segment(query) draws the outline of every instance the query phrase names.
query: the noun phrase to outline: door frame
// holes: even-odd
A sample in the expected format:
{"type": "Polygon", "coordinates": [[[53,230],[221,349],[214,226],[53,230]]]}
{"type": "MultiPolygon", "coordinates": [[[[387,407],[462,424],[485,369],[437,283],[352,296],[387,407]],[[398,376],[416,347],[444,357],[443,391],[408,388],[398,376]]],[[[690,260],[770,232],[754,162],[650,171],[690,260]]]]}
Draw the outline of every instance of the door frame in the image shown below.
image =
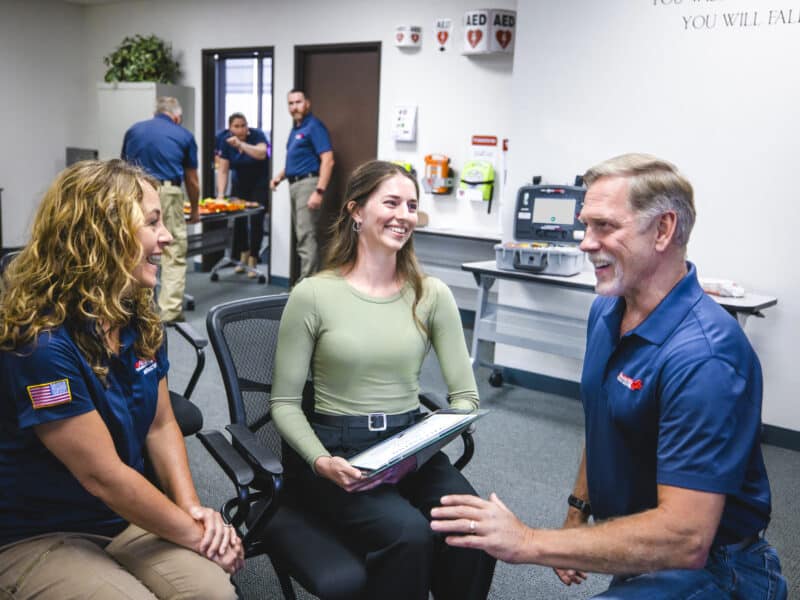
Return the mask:
{"type": "MultiPolygon", "coordinates": [[[[252,58],[254,54],[269,54],[272,59],[272,76],[273,88],[271,113],[273,118],[270,129],[274,129],[274,111],[275,105],[274,85],[275,53],[274,46],[257,46],[249,47],[202,49],[202,76],[201,80],[202,90],[202,104],[203,108],[201,120],[202,126],[202,187],[203,197],[215,197],[213,164],[208,158],[213,155],[216,135],[216,120],[219,109],[216,102],[216,89],[212,84],[215,79],[215,55],[224,55],[224,58],[252,58]],[[208,107],[214,107],[213,111],[208,107]]],[[[261,70],[258,72],[258,86],[261,90],[261,70]]],[[[258,95],[259,110],[262,105],[262,95],[258,95]]],[[[269,160],[269,168],[270,178],[272,174],[272,160],[269,160]]],[[[274,146],[274,140],[270,139],[270,143],[274,146]]]]}

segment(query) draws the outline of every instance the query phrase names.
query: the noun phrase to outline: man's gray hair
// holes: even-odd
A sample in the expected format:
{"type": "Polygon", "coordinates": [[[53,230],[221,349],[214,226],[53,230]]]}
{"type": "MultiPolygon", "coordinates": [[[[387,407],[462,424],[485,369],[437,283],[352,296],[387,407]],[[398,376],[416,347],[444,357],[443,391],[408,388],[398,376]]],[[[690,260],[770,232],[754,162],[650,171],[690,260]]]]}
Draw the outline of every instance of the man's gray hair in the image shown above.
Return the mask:
{"type": "Polygon", "coordinates": [[[629,184],[628,200],[631,207],[639,216],[641,222],[649,224],[658,215],[671,211],[676,212],[677,218],[674,240],[677,246],[686,248],[696,217],[692,185],[678,170],[672,163],[647,154],[637,153],[629,153],[606,160],[590,168],[583,176],[587,188],[602,177],[622,177],[627,179],[629,184]]]}
{"type": "Polygon", "coordinates": [[[177,98],[168,96],[157,97],[155,113],[167,113],[178,117],[182,116],[182,108],[177,98]]]}

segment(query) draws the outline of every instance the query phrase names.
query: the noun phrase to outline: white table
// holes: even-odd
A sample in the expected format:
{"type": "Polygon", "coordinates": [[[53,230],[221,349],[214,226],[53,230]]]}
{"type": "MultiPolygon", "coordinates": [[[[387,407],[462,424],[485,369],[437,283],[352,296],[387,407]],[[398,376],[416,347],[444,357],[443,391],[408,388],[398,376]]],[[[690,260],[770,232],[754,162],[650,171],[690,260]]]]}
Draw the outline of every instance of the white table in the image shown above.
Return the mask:
{"type": "MultiPolygon", "coordinates": [[[[475,319],[471,350],[471,358],[475,366],[478,361],[478,344],[482,341],[488,341],[561,355],[582,360],[585,344],[586,319],[561,316],[541,311],[501,305],[489,302],[489,291],[498,279],[560,287],[586,292],[594,295],[596,279],[592,271],[584,271],[569,277],[539,274],[518,270],[497,269],[496,260],[462,263],[462,270],[472,273],[478,286],[475,319]]],[[[736,318],[743,329],[749,316],[763,317],[762,310],[777,304],[777,297],[749,293],[740,298],[710,296],[736,318]]],[[[489,380],[494,384],[503,381],[497,370],[489,380]]]]}

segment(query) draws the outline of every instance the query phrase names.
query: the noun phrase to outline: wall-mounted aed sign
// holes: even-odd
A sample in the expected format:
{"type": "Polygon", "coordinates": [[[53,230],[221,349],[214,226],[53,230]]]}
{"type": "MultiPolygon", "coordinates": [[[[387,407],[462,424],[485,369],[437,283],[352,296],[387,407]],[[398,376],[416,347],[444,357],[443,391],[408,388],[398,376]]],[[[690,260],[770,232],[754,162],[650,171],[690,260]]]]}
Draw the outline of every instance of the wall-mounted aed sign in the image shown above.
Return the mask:
{"type": "Polygon", "coordinates": [[[440,51],[445,51],[450,43],[452,27],[452,20],[448,18],[441,18],[435,20],[435,33],[436,43],[440,51]]]}
{"type": "Polygon", "coordinates": [[[477,9],[466,12],[464,18],[464,33],[463,54],[513,53],[515,38],[516,11],[501,9],[477,9]]]}
{"type": "Polygon", "coordinates": [[[408,47],[415,48],[421,46],[421,39],[422,29],[420,26],[406,25],[401,25],[396,27],[394,44],[398,47],[408,47]]]}

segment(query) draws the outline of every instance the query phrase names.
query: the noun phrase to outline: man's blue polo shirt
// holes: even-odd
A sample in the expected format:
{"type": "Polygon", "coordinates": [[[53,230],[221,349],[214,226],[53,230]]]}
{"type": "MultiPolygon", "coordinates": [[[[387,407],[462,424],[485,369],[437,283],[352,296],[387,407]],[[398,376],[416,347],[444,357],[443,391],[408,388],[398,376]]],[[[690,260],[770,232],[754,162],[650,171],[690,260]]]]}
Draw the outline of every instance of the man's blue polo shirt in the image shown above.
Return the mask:
{"type": "Polygon", "coordinates": [[[196,140],[190,131],[173,122],[167,114],[159,113],[151,119],[139,122],[131,126],[124,135],[122,158],[141,167],[152,176],[161,181],[172,181],[178,184],[183,181],[185,169],[197,169],[198,164],[196,140]]]}
{"type": "Polygon", "coordinates": [[[309,113],[304,118],[299,125],[294,125],[290,133],[287,145],[287,155],[285,173],[286,177],[302,175],[313,172],[319,172],[320,166],[320,160],[319,155],[332,149],[328,131],[322,122],[309,113]]]}
{"type": "Polygon", "coordinates": [[[657,506],[657,484],[723,494],[727,499],[715,542],[730,543],[759,532],[768,525],[771,508],[770,490],[760,446],[762,375],[759,361],[737,321],[703,292],[698,282],[694,265],[688,262],[689,272],[640,325],[620,338],[619,333],[626,302],[621,297],[598,297],[591,307],[581,387],[586,425],[587,474],[592,511],[597,519],[634,514],[657,506]]]}
{"type": "MultiPolygon", "coordinates": [[[[258,184],[265,184],[269,182],[268,159],[258,160],[245,153],[236,149],[226,142],[230,135],[218,139],[218,149],[220,157],[228,160],[233,183],[241,190],[251,190],[258,184]]],[[[263,143],[267,145],[268,157],[270,150],[270,146],[268,138],[262,130],[254,128],[249,128],[245,143],[252,145],[263,143]]]]}
{"type": "Polygon", "coordinates": [[[58,459],[41,442],[32,428],[37,425],[77,416],[95,410],[107,426],[121,461],[142,473],[144,444],[156,411],[159,381],[166,375],[169,366],[164,346],[158,351],[154,360],[138,358],[134,353],[135,329],[126,326],[120,333],[120,353],[109,360],[108,388],[99,380],[76,345],[66,328],[62,326],[50,333],[42,333],[35,348],[28,348],[20,353],[0,351],[0,519],[0,546],[19,539],[56,531],[77,531],[112,536],[124,529],[126,522],[102,502],[90,494],[58,459]]]}

